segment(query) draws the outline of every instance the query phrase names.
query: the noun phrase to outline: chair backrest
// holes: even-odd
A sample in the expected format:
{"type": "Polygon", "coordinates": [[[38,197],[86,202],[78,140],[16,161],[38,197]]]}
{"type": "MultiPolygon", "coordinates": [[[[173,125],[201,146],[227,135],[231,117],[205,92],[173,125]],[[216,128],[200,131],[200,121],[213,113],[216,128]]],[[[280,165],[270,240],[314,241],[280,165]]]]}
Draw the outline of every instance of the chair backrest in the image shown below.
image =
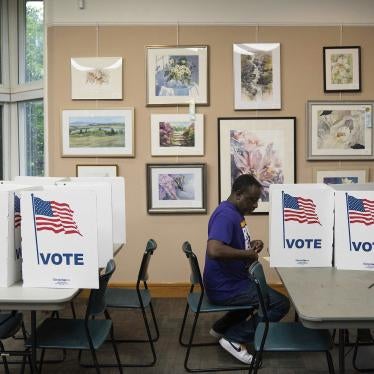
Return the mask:
{"type": "Polygon", "coordinates": [[[193,252],[190,243],[187,241],[182,244],[182,249],[189,261],[190,268],[191,272],[190,279],[192,285],[194,285],[199,284],[201,288],[202,292],[204,290],[203,285],[201,273],[197,257],[196,256],[193,252]]]}
{"type": "Polygon", "coordinates": [[[112,275],[116,268],[115,262],[112,258],[111,260],[109,260],[105,269],[104,273],[100,274],[99,279],[99,288],[91,290],[86,311],[85,319],[87,320],[90,316],[93,316],[104,312],[106,306],[105,295],[108,283],[112,275]]]}
{"type": "Polygon", "coordinates": [[[144,282],[148,280],[148,269],[150,260],[153,253],[157,248],[157,244],[154,239],[149,239],[146,246],[145,252],[144,252],[141,264],[138,275],[138,279],[137,284],[138,284],[138,286],[140,281],[144,281],[144,282]]]}
{"type": "Polygon", "coordinates": [[[260,303],[259,308],[259,314],[264,317],[264,321],[268,321],[267,310],[269,305],[269,301],[268,288],[263,268],[260,262],[256,261],[252,263],[248,270],[250,276],[255,283],[257,288],[258,295],[260,303]]]}

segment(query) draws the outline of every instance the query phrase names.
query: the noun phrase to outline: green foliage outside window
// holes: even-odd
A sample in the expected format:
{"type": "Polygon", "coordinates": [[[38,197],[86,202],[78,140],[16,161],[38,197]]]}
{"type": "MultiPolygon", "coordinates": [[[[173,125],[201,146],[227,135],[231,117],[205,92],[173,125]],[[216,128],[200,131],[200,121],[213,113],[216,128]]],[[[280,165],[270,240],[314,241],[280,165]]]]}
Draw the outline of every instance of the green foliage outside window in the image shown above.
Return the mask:
{"type": "Polygon", "coordinates": [[[43,9],[43,1],[26,1],[26,33],[25,70],[25,81],[28,82],[40,80],[43,78],[43,56],[44,34],[43,9]]]}
{"type": "Polygon", "coordinates": [[[43,101],[32,101],[24,104],[26,123],[25,133],[26,157],[26,175],[37,176],[44,176],[44,128],[43,105],[43,101]]]}

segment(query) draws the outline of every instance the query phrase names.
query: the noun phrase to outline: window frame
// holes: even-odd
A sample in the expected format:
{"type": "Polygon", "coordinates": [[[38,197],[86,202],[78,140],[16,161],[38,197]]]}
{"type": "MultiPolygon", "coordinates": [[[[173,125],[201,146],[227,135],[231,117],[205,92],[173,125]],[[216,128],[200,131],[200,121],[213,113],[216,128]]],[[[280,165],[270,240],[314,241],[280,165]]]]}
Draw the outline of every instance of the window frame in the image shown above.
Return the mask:
{"type": "MultiPolygon", "coordinates": [[[[26,16],[26,2],[29,0],[0,0],[1,18],[1,59],[0,105],[3,107],[2,115],[3,133],[3,153],[2,157],[3,165],[3,179],[12,179],[18,175],[25,175],[26,167],[26,155],[25,142],[21,135],[25,133],[26,128],[25,115],[20,108],[22,103],[26,101],[31,101],[42,100],[44,107],[44,172],[47,176],[48,159],[47,148],[46,104],[44,98],[44,89],[45,79],[41,80],[29,82],[25,82],[25,56],[26,52],[25,48],[26,16]]],[[[45,6],[44,0],[44,47],[43,56],[44,75],[46,71],[46,43],[45,6]]]]}

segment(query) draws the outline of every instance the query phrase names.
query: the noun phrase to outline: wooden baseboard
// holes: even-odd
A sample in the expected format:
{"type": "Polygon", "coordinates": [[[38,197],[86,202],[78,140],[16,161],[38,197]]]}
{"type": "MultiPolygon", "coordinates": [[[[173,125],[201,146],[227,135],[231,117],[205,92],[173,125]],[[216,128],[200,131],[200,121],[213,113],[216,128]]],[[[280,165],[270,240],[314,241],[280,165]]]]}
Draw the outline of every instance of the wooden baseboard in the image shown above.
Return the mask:
{"type": "MultiPolygon", "coordinates": [[[[190,283],[149,283],[148,286],[152,293],[152,297],[157,298],[185,298],[188,294],[190,287],[190,283]]],[[[114,288],[127,287],[131,288],[135,288],[135,282],[113,282],[109,284],[109,287],[114,288]]],[[[269,284],[269,286],[281,293],[287,295],[285,287],[281,284],[269,284]]],[[[84,290],[80,295],[82,297],[88,297],[88,290],[84,290]]]]}

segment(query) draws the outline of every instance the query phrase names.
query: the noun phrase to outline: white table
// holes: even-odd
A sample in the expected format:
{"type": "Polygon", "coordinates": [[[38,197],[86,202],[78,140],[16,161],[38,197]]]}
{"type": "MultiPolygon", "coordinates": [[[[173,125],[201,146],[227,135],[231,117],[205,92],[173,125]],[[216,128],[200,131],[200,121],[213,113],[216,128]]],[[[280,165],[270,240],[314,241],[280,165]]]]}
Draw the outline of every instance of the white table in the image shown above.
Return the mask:
{"type": "Polygon", "coordinates": [[[36,311],[50,311],[61,310],[79,293],[79,289],[64,289],[42,288],[24,288],[20,282],[8,287],[0,287],[0,310],[9,311],[13,310],[30,311],[31,313],[31,334],[32,338],[31,353],[31,357],[34,368],[36,367],[36,315],[36,311]]]}
{"type": "Polygon", "coordinates": [[[284,284],[301,321],[304,326],[315,329],[339,329],[339,365],[340,373],[344,373],[344,329],[353,328],[374,328],[374,287],[370,287],[374,282],[374,271],[337,270],[328,266],[328,268],[277,268],[278,273],[284,284]]]}

